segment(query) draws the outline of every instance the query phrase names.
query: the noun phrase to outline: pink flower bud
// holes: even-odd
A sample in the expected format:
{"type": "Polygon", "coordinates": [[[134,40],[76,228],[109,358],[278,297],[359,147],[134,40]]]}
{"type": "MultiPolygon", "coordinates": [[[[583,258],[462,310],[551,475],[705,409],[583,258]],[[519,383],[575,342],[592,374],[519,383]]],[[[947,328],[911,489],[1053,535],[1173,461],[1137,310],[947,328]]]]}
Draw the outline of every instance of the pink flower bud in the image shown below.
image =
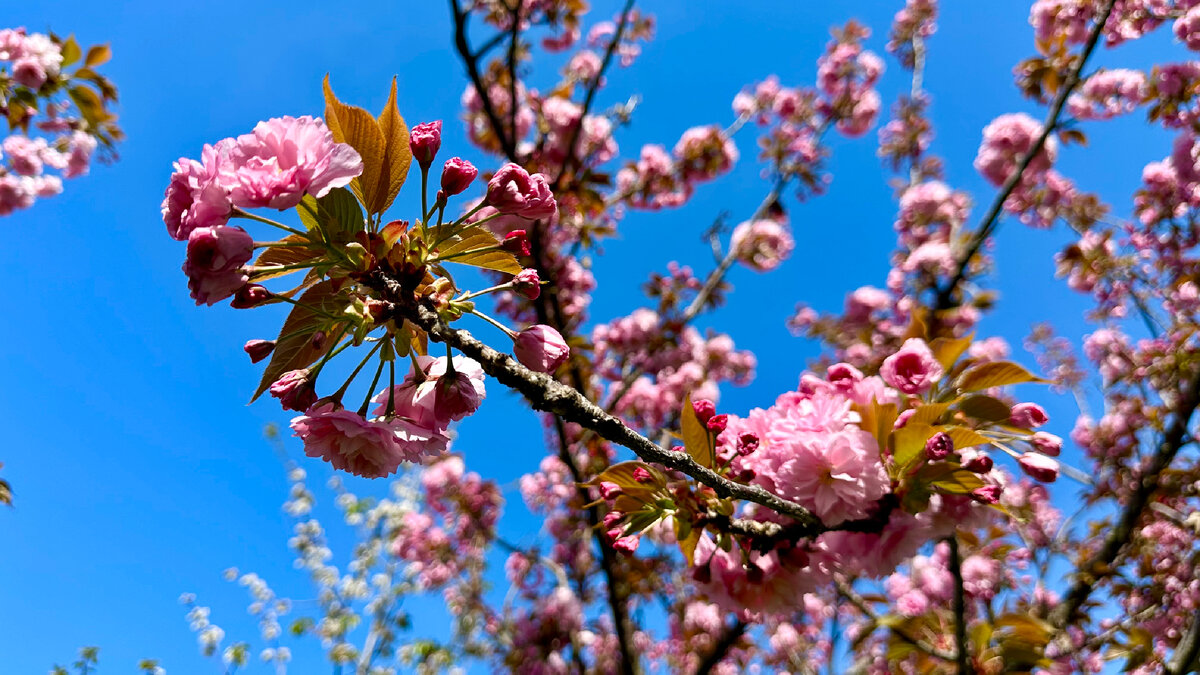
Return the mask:
{"type": "Polygon", "coordinates": [[[639,483],[650,483],[653,479],[649,471],[643,467],[638,466],[632,472],[633,479],[639,483]]]}
{"type": "Polygon", "coordinates": [[[598,486],[602,499],[611,499],[616,497],[621,491],[620,485],[607,481],[602,481],[598,486]]]}
{"type": "Polygon", "coordinates": [[[219,225],[214,227],[200,227],[193,230],[188,237],[187,256],[183,270],[189,278],[189,287],[197,304],[211,305],[233,295],[247,282],[248,276],[243,266],[253,255],[253,238],[239,227],[219,225]]]}
{"type": "Polygon", "coordinates": [[[530,255],[531,251],[526,235],[525,230],[511,230],[504,238],[500,245],[502,249],[510,252],[515,255],[526,256],[530,255]]]}
{"type": "Polygon", "coordinates": [[[1059,472],[1059,463],[1055,460],[1038,453],[1028,452],[1023,454],[1018,458],[1018,462],[1025,473],[1036,480],[1042,482],[1053,482],[1057,479],[1059,472]]]}
{"type": "Polygon", "coordinates": [[[267,340],[250,340],[244,346],[244,350],[250,357],[253,363],[258,363],[272,353],[275,347],[275,341],[267,340]]]}
{"type": "Polygon", "coordinates": [[[1048,422],[1048,416],[1042,407],[1034,403],[1020,403],[1012,407],[1009,423],[1020,428],[1030,429],[1042,426],[1048,422]]]}
{"type": "Polygon", "coordinates": [[[532,268],[525,268],[515,276],[512,282],[513,291],[522,296],[532,300],[537,298],[540,294],[540,280],[537,271],[532,268]]]}
{"type": "Polygon", "coordinates": [[[269,300],[272,296],[271,292],[264,287],[258,284],[246,284],[239,289],[235,294],[231,304],[232,308],[240,309],[253,308],[269,300]]]}
{"type": "Polygon", "coordinates": [[[706,424],[709,431],[719,434],[726,428],[728,421],[728,414],[719,414],[711,417],[706,424]]]}
{"type": "Polygon", "coordinates": [[[962,463],[962,468],[975,473],[986,473],[992,470],[994,464],[989,455],[983,453],[979,453],[962,463]]]}
{"type": "Polygon", "coordinates": [[[317,401],[317,397],[313,383],[309,378],[309,373],[307,369],[289,371],[284,374],[270,386],[269,391],[271,395],[279,399],[282,407],[286,410],[305,411],[317,401]]]}
{"type": "Polygon", "coordinates": [[[933,435],[926,443],[924,448],[926,456],[929,460],[941,460],[947,457],[953,452],[954,448],[953,442],[949,435],[940,432],[933,435]]]}
{"type": "Polygon", "coordinates": [[[943,369],[924,341],[918,338],[909,338],[899,351],[885,359],[880,369],[880,375],[887,384],[906,394],[922,394],[929,390],[944,374],[943,369]]]}
{"type": "Polygon", "coordinates": [[[636,551],[640,542],[639,536],[627,536],[616,540],[613,544],[613,549],[625,555],[633,555],[636,551]]]}
{"type": "Polygon", "coordinates": [[[610,511],[603,517],[602,522],[606,530],[611,530],[623,518],[623,514],[618,511],[610,511]]]}
{"type": "Polygon", "coordinates": [[[441,140],[442,120],[419,124],[413,127],[410,134],[410,147],[413,157],[423,169],[428,169],[440,147],[441,140]]]}
{"type": "Polygon", "coordinates": [[[742,456],[749,455],[759,448],[760,440],[756,435],[749,433],[741,435],[738,440],[737,453],[742,456]]]}
{"type": "Polygon", "coordinates": [[[715,404],[710,400],[704,399],[700,399],[692,402],[694,412],[701,423],[706,425],[715,413],[715,404]]]}
{"type": "Polygon", "coordinates": [[[1055,457],[1060,454],[1063,444],[1063,439],[1056,435],[1039,431],[1034,434],[1030,442],[1037,451],[1048,456],[1055,457]]]}
{"type": "Polygon", "coordinates": [[[543,174],[529,174],[524,168],[509,162],[496,172],[489,182],[486,198],[486,203],[502,213],[516,215],[532,220],[552,217],[557,211],[557,206],[547,180],[543,174]]]}
{"type": "Polygon", "coordinates": [[[514,354],[520,363],[533,370],[546,373],[555,371],[569,357],[570,351],[566,342],[554,327],[538,324],[521,331],[516,337],[514,345],[514,354]]]}
{"type": "Polygon", "coordinates": [[[845,363],[838,363],[832,365],[827,368],[827,381],[840,389],[850,389],[864,378],[863,373],[852,365],[845,363]]]}
{"type": "Polygon", "coordinates": [[[460,194],[468,188],[478,174],[477,168],[468,161],[458,157],[454,157],[445,162],[441,179],[441,190],[448,196],[460,194]]]}
{"type": "Polygon", "coordinates": [[[973,490],[970,494],[971,498],[978,502],[985,504],[994,504],[998,502],[1002,489],[1000,485],[986,485],[973,490]]]}
{"type": "Polygon", "coordinates": [[[436,380],[434,402],[435,414],[439,419],[458,420],[474,413],[479,407],[485,395],[481,382],[467,373],[456,370],[452,372],[447,372],[436,380]]]}

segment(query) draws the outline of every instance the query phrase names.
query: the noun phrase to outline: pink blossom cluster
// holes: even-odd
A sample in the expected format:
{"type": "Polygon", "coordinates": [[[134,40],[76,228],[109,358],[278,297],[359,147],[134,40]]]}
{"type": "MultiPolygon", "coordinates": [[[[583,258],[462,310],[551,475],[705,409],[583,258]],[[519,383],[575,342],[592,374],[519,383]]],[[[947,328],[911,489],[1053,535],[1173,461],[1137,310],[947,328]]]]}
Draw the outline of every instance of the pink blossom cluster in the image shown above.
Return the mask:
{"type": "MultiPolygon", "coordinates": [[[[424,456],[444,452],[449,441],[446,431],[450,423],[474,413],[485,396],[483,371],[477,363],[463,356],[456,356],[452,361],[444,357],[417,356],[413,367],[402,383],[377,395],[373,400],[378,405],[372,418],[344,409],[336,402],[323,399],[311,402],[304,410],[304,414],[292,420],[291,427],[303,441],[306,455],[329,461],[335,468],[366,477],[382,477],[394,473],[403,462],[417,462],[424,456]]],[[[312,376],[306,371],[297,371],[295,378],[285,377],[270,390],[287,406],[301,388],[311,389],[312,376]]]]}
{"type": "Polygon", "coordinates": [[[758,272],[766,272],[774,269],[789,257],[795,245],[790,228],[785,219],[773,219],[765,218],[744,222],[735,227],[731,235],[730,248],[740,263],[758,272]]]}
{"type": "Polygon", "coordinates": [[[162,216],[171,238],[188,242],[188,257],[184,267],[195,303],[212,305],[231,296],[244,286],[249,277],[243,265],[252,257],[253,241],[240,227],[225,225],[239,209],[266,207],[282,210],[296,206],[306,194],[321,198],[334,188],[345,186],[364,169],[358,153],[346,143],[336,143],[322,119],[306,116],[275,118],[258,124],[252,133],[205,146],[200,161],[182,158],[176,163],[162,205],[162,216]]]}
{"type": "MultiPolygon", "coordinates": [[[[1098,5],[1088,0],[1036,0],[1031,7],[1029,21],[1034,28],[1036,38],[1046,51],[1054,40],[1060,36],[1070,44],[1079,45],[1086,41],[1091,25],[1097,18],[1098,5]]],[[[1171,2],[1167,0],[1118,0],[1103,29],[1103,34],[1109,46],[1115,46],[1124,42],[1140,38],[1162,25],[1171,14],[1171,2]]],[[[1186,6],[1191,3],[1186,0],[1180,4],[1186,6]]]]}
{"type": "Polygon", "coordinates": [[[1070,113],[1080,119],[1103,120],[1131,112],[1144,102],[1146,95],[1146,77],[1141,71],[1120,68],[1102,70],[1090,76],[1068,100],[1067,106],[1070,113]]]}
{"type": "Polygon", "coordinates": [[[796,177],[802,184],[802,193],[821,194],[829,178],[821,169],[821,161],[826,153],[820,142],[824,132],[834,120],[827,117],[828,109],[820,105],[818,90],[808,87],[790,88],[782,87],[777,77],[771,76],[755,85],[752,90],[744,90],[735,96],[732,106],[739,119],[753,120],[759,127],[766,127],[759,139],[761,158],[770,160],[773,170],[783,177],[796,177]]]}
{"type": "Polygon", "coordinates": [[[929,39],[936,31],[936,21],[938,9],[936,0],[907,0],[905,6],[895,14],[886,48],[888,52],[895,54],[905,67],[913,68],[915,64],[915,41],[929,39]]]}
{"type": "Polygon", "coordinates": [[[743,386],[752,378],[756,360],[750,352],[736,350],[733,339],[723,334],[703,336],[694,327],[688,326],[674,333],[676,339],[664,341],[664,330],[671,330],[670,319],[648,308],[640,308],[629,315],[595,327],[592,332],[596,372],[609,384],[609,396],[622,395],[615,410],[641,428],[657,428],[675,415],[689,393],[696,398],[718,399],[718,384],[727,380],[743,386]],[[640,374],[625,386],[624,381],[630,372],[640,374]]]}
{"type": "Polygon", "coordinates": [[[0,72],[8,75],[17,84],[35,91],[41,88],[46,81],[57,76],[63,61],[61,47],[45,34],[37,33],[28,33],[23,27],[14,29],[0,29],[0,72]]]}
{"type": "Polygon", "coordinates": [[[873,125],[881,107],[881,98],[874,86],[884,69],[884,63],[876,54],[862,48],[861,41],[870,35],[869,29],[850,23],[840,31],[835,40],[830,42],[825,53],[818,61],[817,87],[822,96],[818,107],[826,117],[835,122],[839,131],[848,136],[861,136],[873,125]]]}

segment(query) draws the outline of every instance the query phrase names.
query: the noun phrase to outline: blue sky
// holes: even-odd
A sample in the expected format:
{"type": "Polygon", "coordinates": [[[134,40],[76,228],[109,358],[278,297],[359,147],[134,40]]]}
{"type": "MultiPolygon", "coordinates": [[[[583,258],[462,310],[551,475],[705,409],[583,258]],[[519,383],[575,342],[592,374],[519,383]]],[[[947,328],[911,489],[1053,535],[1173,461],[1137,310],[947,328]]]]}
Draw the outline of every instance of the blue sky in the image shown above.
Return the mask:
{"type": "MultiPolygon", "coordinates": [[[[131,672],[137,658],[158,657],[172,674],[214,672],[201,658],[176,598],[194,591],[232,637],[256,637],[242,589],[221,580],[226,566],[257,571],[283,596],[312,597],[285,544],[292,524],[279,508],[288,490],[282,465],[262,438],[263,425],[288,421],[272,400],[244,406],[260,374],[239,349],[247,338],[274,337],[281,314],[193,307],[180,270],[183,248],[165,235],[158,211],[171,163],[180,156],[197,156],[203,143],[249,131],[258,120],[281,115],[322,114],[320,79],[327,71],[341,99],[378,111],[393,75],[399,75],[400,107],[409,123],[445,119],[443,154],[483,160],[462,138],[458,101],[466,81],[452,48],[446,3],[361,0],[338,3],[252,2],[165,3],[148,0],[108,3],[59,0],[8,6],[4,23],[77,35],[83,44],[111,41],[115,57],[105,70],[121,89],[121,122],[128,135],[118,163],[68,183],[64,194],[0,221],[7,240],[0,252],[1,310],[9,327],[0,359],[0,407],[5,421],[4,476],[14,485],[17,508],[0,511],[0,672],[25,675],[71,659],[79,645],[101,645],[102,672],[131,672]]],[[[600,107],[643,95],[634,123],[617,135],[624,157],[648,141],[672,145],[689,125],[731,122],[730,101],[743,85],[777,73],[786,86],[811,82],[830,27],[854,16],[876,29],[869,46],[881,54],[896,0],[853,3],[699,3],[671,0],[655,3],[659,33],[634,68],[612,72],[600,107]]],[[[790,261],[770,275],[734,270],[732,304],[699,323],[725,331],[759,356],[759,373],[754,385],[725,391],[721,410],[741,413],[793,387],[816,346],[791,336],[783,324],[798,301],[835,311],[848,291],[864,284],[883,285],[896,203],[875,154],[874,132],[861,140],[835,140],[830,194],[802,204],[787,200],[798,245],[790,261]]],[[[1025,109],[1042,118],[1012,87],[1011,67],[1034,49],[1023,3],[948,3],[931,46],[926,87],[934,96],[935,152],[947,159],[948,182],[986,203],[993,193],[970,167],[984,125],[997,114],[1025,109]]],[[[712,257],[699,234],[723,211],[736,223],[748,216],[764,195],[751,127],[737,137],[744,159],[731,176],[701,190],[684,209],[660,214],[630,214],[594,266],[602,289],[592,309],[593,319],[610,320],[643,304],[639,285],[673,258],[705,273],[712,257]]],[[[1036,231],[1006,221],[997,244],[999,307],[984,322],[980,335],[1003,335],[1031,365],[1019,345],[1033,322],[1052,320],[1073,340],[1083,334],[1086,301],[1052,280],[1052,254],[1069,239],[1064,231],[1036,231]]],[[[1169,137],[1132,119],[1088,127],[1092,144],[1061,153],[1060,170],[1126,213],[1143,165],[1168,153],[1169,137]]],[[[535,468],[542,452],[539,422],[492,382],[485,407],[461,426],[458,446],[470,468],[499,481],[512,503],[517,477],[535,468]]],[[[1100,53],[1099,64],[1143,67],[1156,60],[1187,58],[1162,30],[1148,41],[1100,53]]],[[[501,524],[509,539],[532,542],[540,523],[514,504],[501,524]]],[[[1051,429],[1066,436],[1076,413],[1073,401],[1038,390],[1055,419],[1051,429]]],[[[881,88],[886,102],[909,85],[890,58],[881,88]]],[[[417,200],[414,181],[393,208],[400,218],[417,200]]],[[[317,460],[303,460],[316,485],[330,474],[317,460]]],[[[1063,481],[1055,489],[1065,507],[1079,486],[1063,481]]],[[[446,629],[435,611],[420,629],[436,634],[446,629]]],[[[615,11],[614,3],[597,1],[596,20],[615,11]]],[[[533,80],[545,86],[552,70],[547,64],[533,80]]]]}

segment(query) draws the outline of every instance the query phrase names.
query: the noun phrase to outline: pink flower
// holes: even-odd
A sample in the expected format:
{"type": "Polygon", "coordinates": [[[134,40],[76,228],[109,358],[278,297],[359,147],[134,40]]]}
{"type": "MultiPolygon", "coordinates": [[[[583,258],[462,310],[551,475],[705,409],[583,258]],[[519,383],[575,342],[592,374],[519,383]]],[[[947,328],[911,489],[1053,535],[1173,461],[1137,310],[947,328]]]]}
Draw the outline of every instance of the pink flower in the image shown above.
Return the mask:
{"type": "Polygon", "coordinates": [[[783,427],[772,430],[770,445],[784,447],[788,458],[783,461],[773,479],[780,491],[810,509],[827,525],[836,525],[848,520],[866,517],[870,506],[887,492],[889,483],[879,458],[879,451],[873,436],[854,427],[835,432],[802,432],[784,433],[783,427]]]}
{"type": "Polygon", "coordinates": [[[1058,476],[1059,470],[1059,463],[1053,459],[1037,453],[1029,452],[1022,454],[1018,459],[1018,463],[1024,472],[1031,477],[1041,482],[1054,482],[1058,476]]]}
{"type": "Polygon", "coordinates": [[[568,357],[570,353],[569,347],[558,332],[550,326],[538,324],[529,327],[519,333],[515,340],[513,352],[519,362],[533,370],[546,373],[555,371],[568,357]]]}
{"type": "Polygon", "coordinates": [[[428,169],[440,147],[441,142],[442,120],[419,124],[413,127],[410,134],[410,147],[413,157],[423,169],[428,169]]]}
{"type": "Polygon", "coordinates": [[[544,175],[540,174],[531,175],[518,165],[509,162],[499,169],[489,182],[486,197],[487,203],[501,213],[517,215],[532,220],[553,217],[557,211],[557,205],[544,175]]]}
{"type": "MultiPolygon", "coordinates": [[[[439,433],[447,428],[450,423],[473,413],[486,395],[483,370],[478,363],[464,356],[453,357],[453,374],[448,374],[446,357],[417,356],[417,363],[421,371],[412,370],[391,392],[394,415],[410,420],[417,425],[439,433]]],[[[380,405],[373,413],[378,416],[387,416],[388,393],[386,389],[372,400],[380,405]]]]}
{"type": "Polygon", "coordinates": [[[212,305],[232,295],[247,282],[248,276],[243,266],[253,256],[253,238],[239,227],[221,226],[195,228],[188,237],[187,258],[182,269],[188,277],[192,296],[196,303],[212,305]]]}
{"type": "Polygon", "coordinates": [[[13,65],[13,78],[16,82],[29,88],[35,90],[39,89],[45,82],[47,78],[47,73],[44,66],[38,58],[32,56],[28,56],[17,60],[13,65]]]}
{"type": "Polygon", "coordinates": [[[625,555],[633,555],[636,551],[640,542],[640,538],[636,536],[628,536],[617,539],[613,543],[613,549],[625,555]]]}
{"type": "Polygon", "coordinates": [[[475,166],[468,161],[458,157],[454,157],[445,162],[441,179],[441,188],[447,197],[459,194],[466,190],[477,176],[478,172],[475,166]]]}
{"type": "Polygon", "coordinates": [[[954,445],[950,436],[942,432],[938,432],[928,439],[925,445],[925,454],[928,459],[933,460],[939,460],[944,459],[950,455],[954,450],[954,445]]]}
{"type": "Polygon", "coordinates": [[[386,422],[379,420],[368,420],[353,412],[337,408],[330,402],[309,409],[306,414],[292,419],[291,427],[304,443],[306,456],[321,458],[331,463],[335,468],[368,478],[377,478],[387,476],[395,472],[402,461],[415,461],[425,454],[433,454],[444,451],[446,440],[444,436],[430,434],[401,419],[386,422]]]}
{"type": "Polygon", "coordinates": [[[789,226],[785,223],[767,219],[742,222],[734,230],[731,237],[730,247],[735,253],[739,262],[756,271],[761,272],[772,270],[788,258],[794,247],[794,243],[789,226]]]}
{"type": "Polygon", "coordinates": [[[513,291],[526,298],[532,300],[537,298],[540,294],[540,280],[536,269],[530,268],[525,268],[512,279],[512,287],[513,291]]]}
{"type": "Polygon", "coordinates": [[[230,197],[233,205],[244,208],[267,207],[283,210],[296,206],[305,194],[320,198],[334,188],[345,186],[363,172],[363,163],[357,152],[347,144],[334,142],[332,134],[322,119],[308,116],[296,118],[286,116],[258,123],[251,134],[239,136],[229,150],[228,175],[222,179],[230,185],[230,197]]]}
{"type": "Polygon", "coordinates": [[[230,202],[228,192],[218,179],[232,140],[228,139],[213,146],[205,145],[201,162],[181,157],[174,165],[176,171],[172,174],[162,205],[162,215],[170,236],[177,240],[186,241],[193,230],[199,227],[211,227],[223,225],[229,220],[232,206],[230,202]]]}
{"type": "MultiPolygon", "coordinates": [[[[1042,131],[1041,124],[1025,113],[1000,115],[985,127],[982,142],[975,160],[975,167],[988,181],[997,186],[1002,185],[1015,170],[1018,162],[1032,148],[1035,141],[1042,131]]],[[[1030,164],[1028,170],[1030,176],[1044,174],[1055,160],[1057,151],[1057,141],[1049,136],[1041,150],[1030,164]]]]}
{"type": "Polygon", "coordinates": [[[314,384],[307,369],[287,371],[269,387],[269,393],[280,400],[281,406],[286,410],[305,411],[318,400],[315,391],[314,384]]]}
{"type": "Polygon", "coordinates": [[[1020,403],[1012,407],[1009,421],[1014,426],[1030,429],[1042,426],[1048,422],[1048,416],[1042,407],[1034,403],[1020,403]]]}
{"type": "Polygon", "coordinates": [[[924,341],[919,338],[909,338],[898,352],[885,359],[880,370],[880,375],[887,384],[906,394],[923,394],[942,377],[944,371],[924,341]]]}

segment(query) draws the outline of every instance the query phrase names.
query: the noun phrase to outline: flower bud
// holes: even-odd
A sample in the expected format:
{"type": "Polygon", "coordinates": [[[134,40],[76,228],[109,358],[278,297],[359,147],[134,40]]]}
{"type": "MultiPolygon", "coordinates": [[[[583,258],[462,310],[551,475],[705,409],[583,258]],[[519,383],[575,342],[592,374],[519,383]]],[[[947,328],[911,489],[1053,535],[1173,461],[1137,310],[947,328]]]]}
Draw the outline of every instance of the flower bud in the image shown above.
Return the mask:
{"type": "Polygon", "coordinates": [[[976,501],[985,504],[994,504],[998,502],[1002,489],[1000,485],[985,485],[974,490],[970,493],[970,497],[976,501]]]}
{"type": "Polygon", "coordinates": [[[1047,483],[1056,481],[1059,473],[1059,463],[1053,459],[1037,453],[1028,452],[1021,455],[1018,459],[1018,463],[1026,474],[1038,481],[1047,483]]]}
{"type": "Polygon", "coordinates": [[[550,189],[548,180],[541,173],[530,175],[524,168],[512,163],[508,163],[499,169],[489,182],[486,197],[487,204],[504,214],[513,214],[531,220],[553,217],[557,211],[556,201],[550,189]]]}
{"type": "Polygon", "coordinates": [[[645,484],[652,481],[652,476],[646,468],[639,466],[633,469],[632,475],[633,479],[639,483],[645,484]]]}
{"type": "Polygon", "coordinates": [[[423,169],[428,169],[440,147],[441,140],[442,120],[419,124],[413,127],[410,134],[410,147],[413,157],[423,169]]]}
{"type": "Polygon", "coordinates": [[[1055,457],[1060,454],[1063,444],[1063,439],[1056,435],[1040,431],[1033,434],[1030,441],[1031,445],[1039,452],[1050,457],[1055,457]]]}
{"type": "Polygon", "coordinates": [[[904,427],[912,416],[916,414],[916,408],[911,408],[901,412],[896,419],[893,426],[893,429],[900,429],[904,427]]]}
{"type": "Polygon", "coordinates": [[[1048,422],[1048,416],[1042,407],[1034,403],[1020,403],[1012,407],[1009,423],[1015,426],[1026,429],[1031,429],[1042,426],[1048,422]]]}
{"type": "Polygon", "coordinates": [[[602,522],[606,530],[611,530],[622,519],[623,515],[620,511],[610,511],[603,517],[602,522]]]}
{"type": "Polygon", "coordinates": [[[569,357],[570,351],[566,342],[554,327],[538,324],[521,331],[516,337],[513,351],[518,361],[530,369],[544,373],[553,372],[569,357]]]}
{"type": "Polygon", "coordinates": [[[934,461],[944,459],[950,455],[954,450],[953,442],[948,434],[940,432],[933,435],[925,444],[925,453],[927,458],[934,461]]]}
{"type": "Polygon", "coordinates": [[[525,230],[513,230],[506,235],[500,245],[502,249],[515,255],[526,256],[530,255],[531,251],[526,235],[525,230]]]}
{"type": "Polygon", "coordinates": [[[537,271],[532,268],[526,268],[516,275],[512,281],[512,289],[516,293],[531,300],[536,299],[540,294],[540,280],[537,271]]]}
{"type": "Polygon", "coordinates": [[[710,400],[704,399],[700,399],[692,402],[693,409],[697,417],[702,424],[707,424],[710,419],[715,415],[715,404],[710,400]]]}
{"type": "Polygon", "coordinates": [[[231,303],[231,308],[241,309],[252,308],[261,304],[269,300],[272,296],[271,292],[261,285],[255,284],[246,284],[239,289],[235,294],[231,303]]]}
{"type": "Polygon", "coordinates": [[[719,434],[726,428],[728,421],[728,414],[719,414],[711,417],[706,424],[707,429],[715,434],[719,434]]]}
{"type": "Polygon", "coordinates": [[[616,497],[621,491],[620,485],[607,481],[602,481],[598,486],[602,498],[607,500],[616,497]]]}
{"type": "Polygon", "coordinates": [[[967,470],[976,473],[988,473],[993,467],[993,460],[986,454],[981,452],[968,459],[962,463],[962,467],[967,470]]]}
{"type": "Polygon", "coordinates": [[[446,197],[459,194],[468,188],[478,174],[477,168],[468,161],[458,157],[454,157],[445,162],[441,179],[441,188],[446,197]]]}
{"type": "Polygon", "coordinates": [[[305,369],[290,371],[284,374],[270,386],[269,391],[271,395],[279,399],[282,407],[286,410],[305,411],[317,401],[317,397],[313,383],[309,377],[309,371],[305,369]]]}
{"type": "Polygon", "coordinates": [[[639,537],[635,536],[627,536],[616,540],[613,544],[613,549],[625,555],[633,555],[636,551],[640,542],[639,537]]]}
{"type": "Polygon", "coordinates": [[[745,456],[751,454],[759,447],[760,441],[756,434],[747,433],[741,435],[738,440],[737,451],[738,455],[745,456]]]}
{"type": "Polygon", "coordinates": [[[919,395],[928,391],[944,374],[943,369],[923,339],[911,338],[904,343],[899,351],[885,359],[880,369],[880,376],[889,385],[905,394],[919,395]]]}
{"type": "Polygon", "coordinates": [[[244,351],[250,356],[252,363],[257,363],[264,359],[272,353],[276,345],[275,341],[267,340],[250,340],[244,346],[244,351]]]}

